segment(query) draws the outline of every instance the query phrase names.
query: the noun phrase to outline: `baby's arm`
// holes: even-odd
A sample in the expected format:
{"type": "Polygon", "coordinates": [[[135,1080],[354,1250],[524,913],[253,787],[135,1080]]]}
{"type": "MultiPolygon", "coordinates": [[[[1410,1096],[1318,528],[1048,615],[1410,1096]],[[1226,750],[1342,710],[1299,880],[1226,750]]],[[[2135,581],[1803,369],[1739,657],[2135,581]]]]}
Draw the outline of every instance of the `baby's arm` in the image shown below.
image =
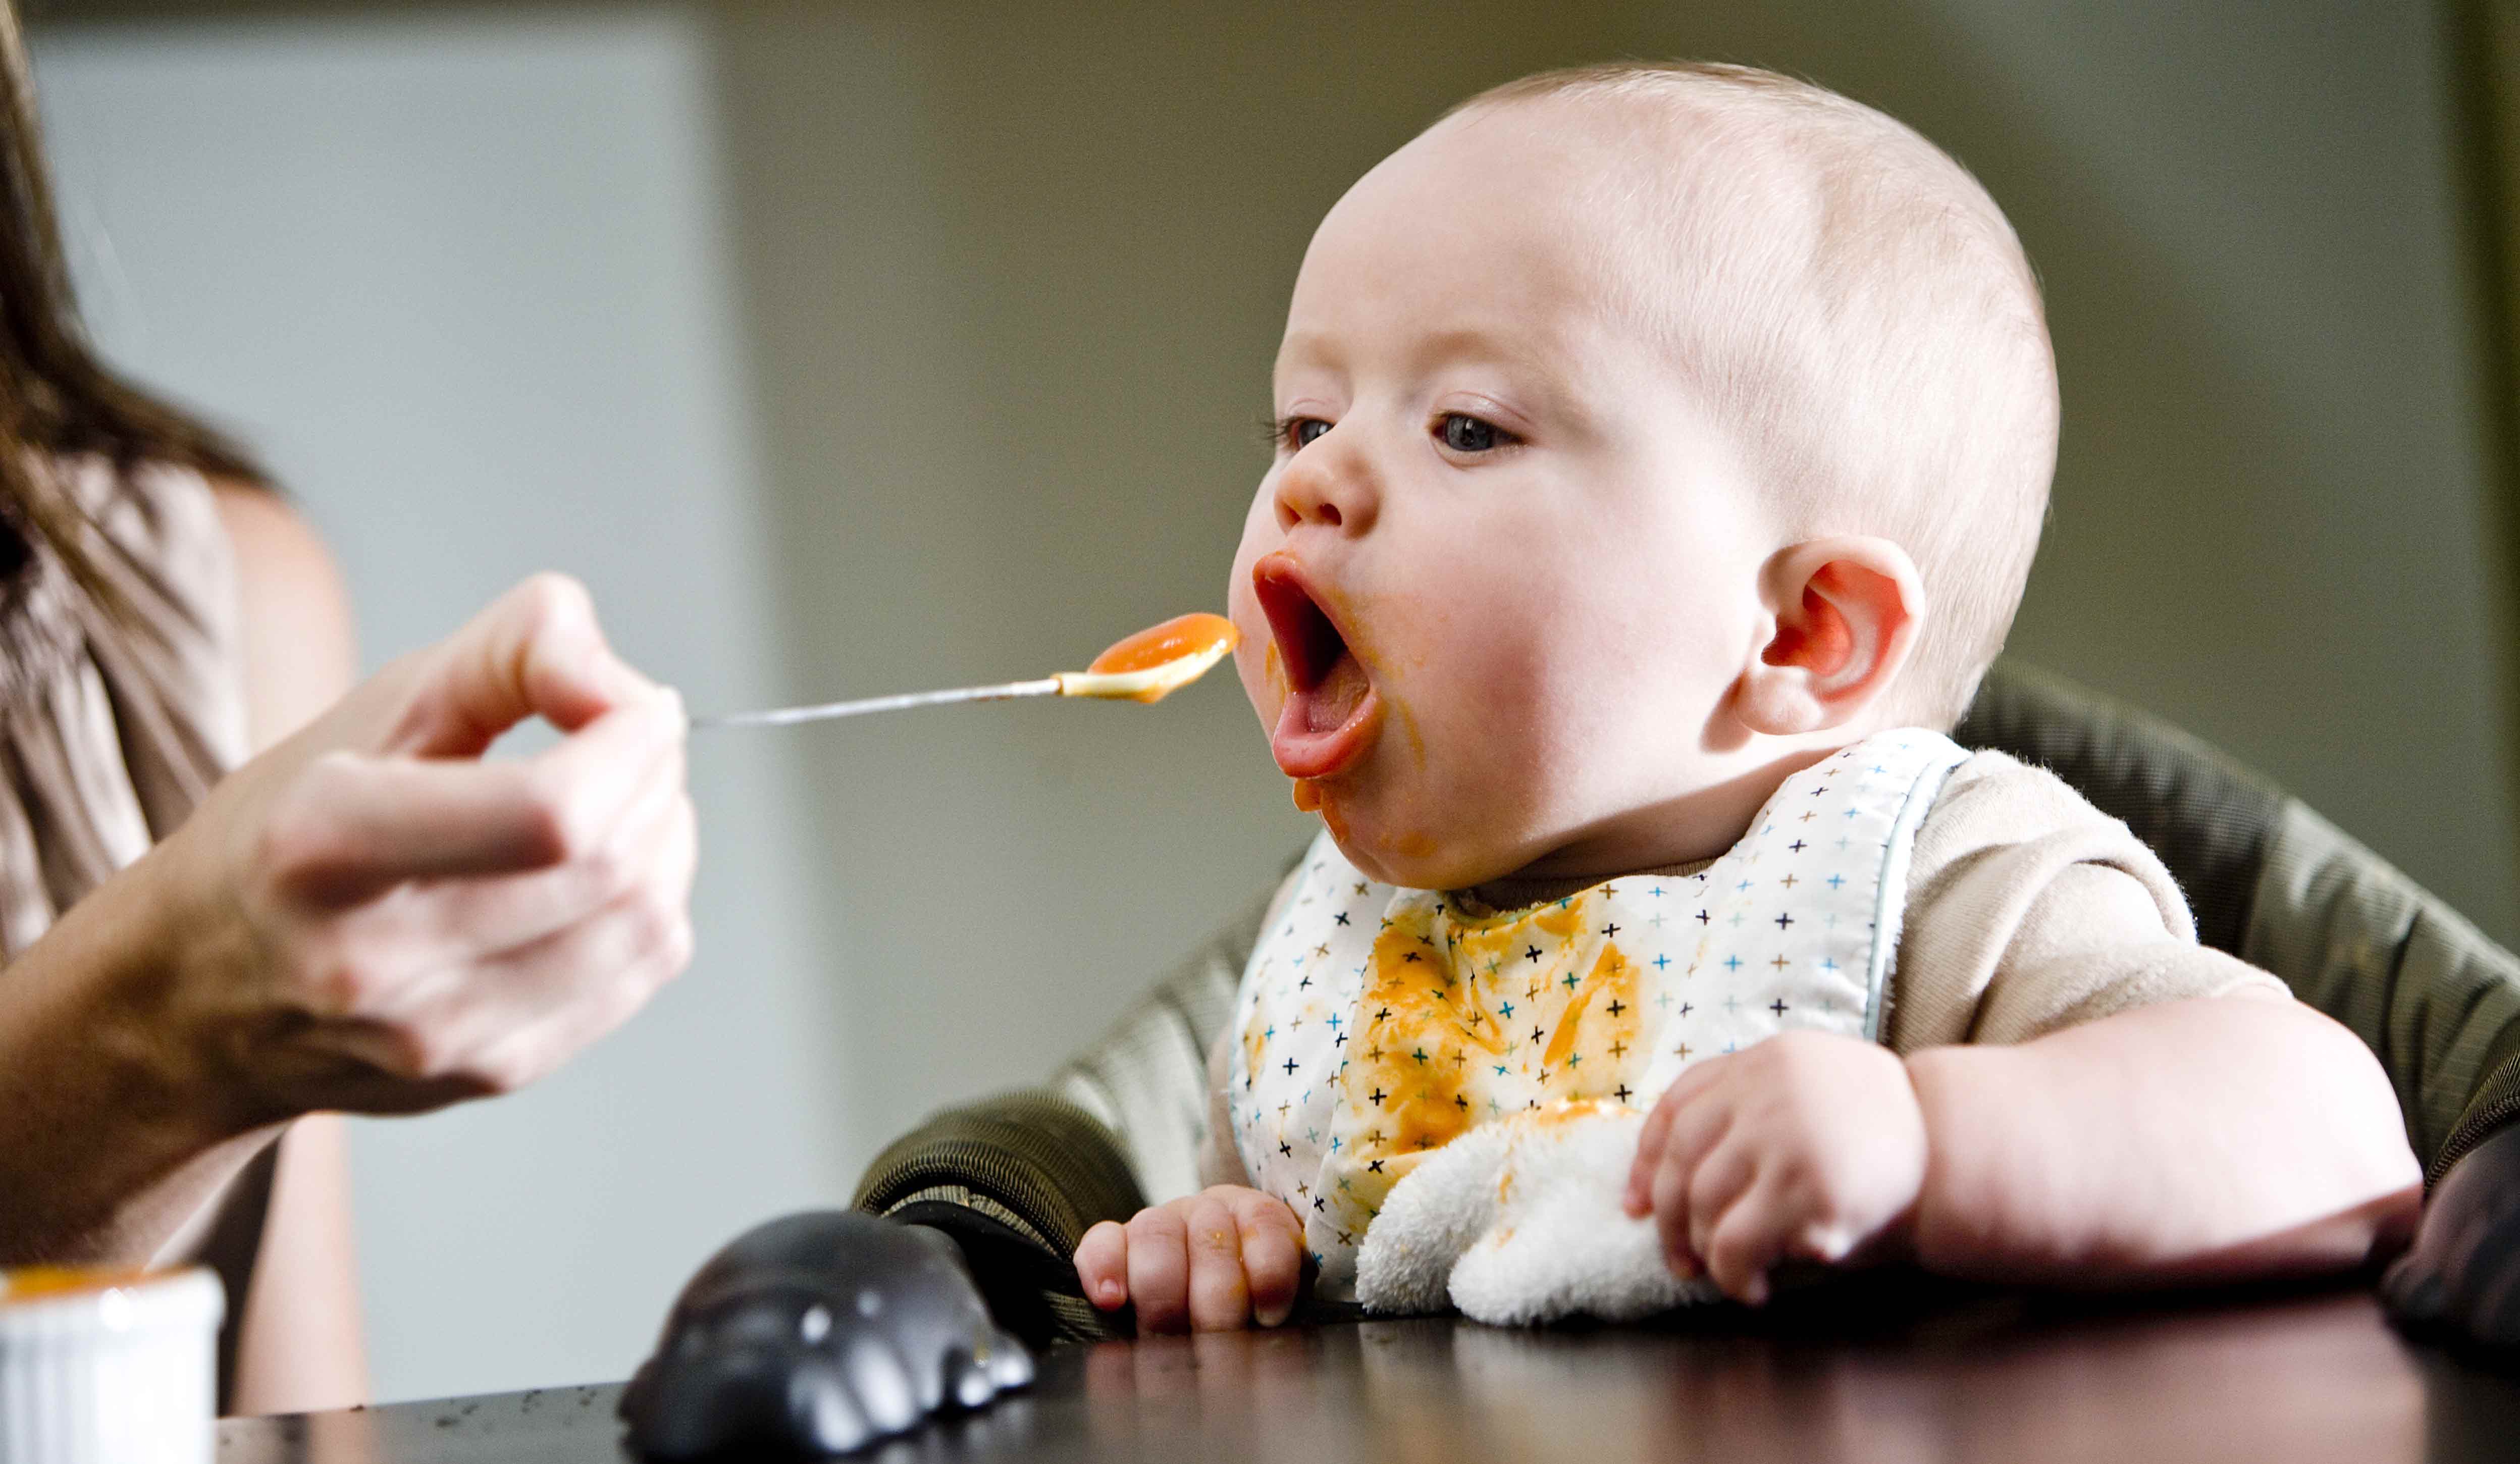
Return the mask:
{"type": "MultiPolygon", "coordinates": [[[[1732,1295],[1755,1299],[1777,1258],[1835,1259],[1898,1249],[1955,1275],[2126,1284],[2348,1266],[2411,1224],[2420,1180],[2388,1080],[2363,1043],[2262,976],[2167,929],[2156,900],[2126,869],[2069,863],[2004,935],[1995,979],[1908,1057],[1832,1034],[1789,1033],[1688,1069],[1649,1116],[1627,1187],[1631,1213],[1652,1212],[1676,1271],[1706,1270],[1732,1295]]],[[[1965,966],[1954,938],[1977,928],[1912,929],[1899,959],[1965,966]]],[[[1989,899],[1963,899],[1955,908],[1976,921],[1989,899]]]]}
{"type": "Polygon", "coordinates": [[[1632,1214],[1654,1213],[1666,1257],[1680,1274],[1706,1273],[1738,1300],[1764,1300],[1769,1267],[1787,1258],[1833,1262],[1885,1252],[1909,1254],[1932,1270],[1984,1279],[2096,1285],[2220,1280],[2350,1267],[2412,1225],[2421,1176],[2404,1138],[2394,1096],[2370,1052],[2345,1029],[2288,998],[2253,992],[2137,1008],[2015,1046],[1941,1046],[1902,1059],[1873,1044],[1818,1032],[1791,1032],[1688,1070],[1646,1120],[1625,1200],[1632,1214]]]}
{"type": "Polygon", "coordinates": [[[1301,1276],[1301,1224],[1291,1209],[1274,1196],[1238,1186],[1218,1185],[1194,1195],[1142,1211],[1125,1225],[1104,1220],[1086,1232],[1074,1258],[1086,1297],[1104,1311],[1134,1302],[1141,1332],[1232,1331],[1252,1324],[1274,1328],[1291,1313],[1301,1276]]]}
{"type": "MultiPolygon", "coordinates": [[[[1647,1118],[1625,1196],[1631,1213],[1654,1213],[1667,1258],[1683,1275],[1705,1271],[1736,1298],[1759,1300],[1768,1268],[1781,1258],[1838,1261],[1864,1254],[1904,1251],[1937,1271],[1982,1278],[2104,1285],[2223,1279],[2351,1266],[2411,1227],[2421,1182],[2386,1075],[2358,1037],[2268,983],[2223,995],[2140,1005],[2013,1045],[1934,1045],[1902,1058],[1869,1042],[1797,1031],[1688,1069],[1647,1118]]],[[[2183,960],[2230,963],[2176,941],[2123,946],[2131,970],[2183,960]]]]}
{"type": "Polygon", "coordinates": [[[2107,1284],[2225,1279],[2350,1267],[2411,1228],[2422,1175],[2406,1141],[2395,1097],[2376,1059],[2350,1031],[2312,1009],[2277,996],[2242,994],[2136,1009],[2012,1047],[1940,1047],[1913,1054],[1907,1065],[1928,1138],[1928,1164],[1906,1237],[1920,1261],[1938,1271],[1978,1277],[2107,1284]]]}

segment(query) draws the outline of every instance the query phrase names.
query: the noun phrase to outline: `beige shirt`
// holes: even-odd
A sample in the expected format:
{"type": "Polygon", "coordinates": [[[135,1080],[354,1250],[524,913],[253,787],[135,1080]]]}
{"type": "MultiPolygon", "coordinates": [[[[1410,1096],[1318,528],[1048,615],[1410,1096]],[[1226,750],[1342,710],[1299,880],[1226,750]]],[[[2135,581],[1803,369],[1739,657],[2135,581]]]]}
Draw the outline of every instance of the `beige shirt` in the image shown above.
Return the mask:
{"type": "MultiPolygon", "coordinates": [[[[210,483],[192,470],[151,463],[124,468],[89,454],[54,461],[55,481],[87,521],[83,544],[90,566],[117,604],[111,608],[39,536],[20,534],[25,558],[0,579],[0,966],[42,938],[58,916],[180,825],[215,783],[246,756],[248,739],[236,567],[210,483]]],[[[218,1269],[228,1289],[226,1347],[231,1345],[262,1231],[277,1146],[268,1146],[178,1231],[155,1259],[164,1265],[199,1259],[218,1269]]]]}
{"type": "MultiPolygon", "coordinates": [[[[1888,987],[1886,1044],[1901,1055],[1954,1042],[2017,1043],[2123,1011],[2161,1002],[2251,992],[2291,998],[2280,981],[2228,955],[2197,944],[2191,916],[2168,869],[2119,821],[2100,812],[2055,776],[2000,753],[1980,752],[1955,769],[1918,830],[1909,865],[1909,900],[1888,987]]],[[[1209,1051],[1209,1121],[1200,1164],[1201,1183],[1250,1183],[1231,1141],[1226,1100],[1234,1033],[1229,1027],[1209,1051]]],[[[1578,885],[1479,891],[1487,903],[1555,898],[1578,885]]],[[[1686,874],[1696,865],[1637,873],[1686,874]]]]}

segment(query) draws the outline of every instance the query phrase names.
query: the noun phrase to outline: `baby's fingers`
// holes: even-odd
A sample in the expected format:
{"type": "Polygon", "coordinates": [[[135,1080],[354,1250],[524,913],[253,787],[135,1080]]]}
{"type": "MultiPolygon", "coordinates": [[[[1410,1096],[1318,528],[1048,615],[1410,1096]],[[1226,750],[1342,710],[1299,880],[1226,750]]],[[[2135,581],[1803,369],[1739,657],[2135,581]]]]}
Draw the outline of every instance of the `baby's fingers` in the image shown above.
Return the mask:
{"type": "Polygon", "coordinates": [[[1078,1246],[1074,1259],[1083,1293],[1096,1307],[1109,1312],[1128,1303],[1129,1294],[1127,1282],[1128,1232],[1119,1222],[1105,1220],[1091,1227],[1078,1246]]]}
{"type": "Polygon", "coordinates": [[[1688,1250],[1711,1267],[1712,1250],[1720,1227],[1758,1179],[1758,1160],[1748,1145],[1737,1142],[1721,1145],[1698,1162],[1690,1174],[1688,1187],[1686,1242],[1688,1250]]]}
{"type": "Polygon", "coordinates": [[[1194,1331],[1233,1331],[1247,1326],[1252,1309],[1245,1274],[1240,1234],[1234,1211],[1213,1192],[1194,1197],[1188,1206],[1189,1307],[1190,1324],[1194,1331]]]}
{"type": "Polygon", "coordinates": [[[1246,1193],[1236,1197],[1234,1212],[1240,1237],[1242,1266],[1247,1282],[1252,1319],[1265,1328],[1282,1324],[1291,1312],[1301,1280],[1302,1254],[1298,1219],[1283,1202],[1262,1193],[1246,1193]]]}
{"type": "Polygon", "coordinates": [[[1761,1305],[1769,1297],[1769,1270],[1787,1254],[1791,1238],[1798,1226],[1778,1186],[1773,1182],[1754,1184],[1723,1213],[1705,1250],[1708,1273],[1728,1296],[1750,1305],[1761,1305]]]}
{"type": "Polygon", "coordinates": [[[1669,1270],[1685,1279],[1700,1274],[1704,1266],[1689,1244],[1689,1170],[1665,1153],[1648,1181],[1649,1203],[1659,1245],[1669,1270]]]}
{"type": "MultiPolygon", "coordinates": [[[[1683,1072],[1650,1110],[1640,1129],[1639,1145],[1624,1190],[1623,1205],[1629,1215],[1642,1217],[1654,1208],[1653,1195],[1657,1172],[1672,1152],[1675,1128],[1700,1130],[1725,1112],[1717,1105],[1695,1101],[1729,1071],[1720,1059],[1707,1059],[1683,1072]],[[1684,1116],[1692,1116],[1698,1121],[1683,1126],[1684,1116]]],[[[1690,1143],[1683,1143],[1677,1157],[1685,1167],[1694,1161],[1690,1143]]]]}
{"type": "Polygon", "coordinates": [[[1127,1224],[1127,1284],[1141,1332],[1175,1333],[1188,1330],[1190,1270],[1186,1225],[1177,1208],[1169,1207],[1143,1211],[1127,1224]]]}
{"type": "Polygon", "coordinates": [[[1648,1113],[1640,1128],[1639,1145],[1624,1188],[1623,1205],[1629,1215],[1641,1217],[1652,1210],[1654,1188],[1666,1146],[1668,1132],[1677,1116],[1678,1095],[1667,1091],[1648,1113]]]}

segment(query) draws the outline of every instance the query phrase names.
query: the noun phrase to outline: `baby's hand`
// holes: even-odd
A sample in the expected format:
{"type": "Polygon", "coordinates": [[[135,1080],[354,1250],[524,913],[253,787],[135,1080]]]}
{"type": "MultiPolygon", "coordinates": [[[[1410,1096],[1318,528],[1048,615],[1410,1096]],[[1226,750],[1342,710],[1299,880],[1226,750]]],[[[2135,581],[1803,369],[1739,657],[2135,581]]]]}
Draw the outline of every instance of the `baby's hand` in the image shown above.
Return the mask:
{"type": "Polygon", "coordinates": [[[1793,1031],[1690,1067],[1666,1091],[1643,1124],[1623,1201],[1630,1215],[1654,1214],[1666,1261],[1682,1277],[1707,1273],[1731,1297],[1755,1305],[1767,1300],[1769,1268],[1788,1258],[1836,1262],[1905,1227],[1922,1187],[1928,1154],[1923,1117],[1903,1061],[1869,1041],[1810,1031],[1793,1031]]]}
{"type": "Polygon", "coordinates": [[[1074,1258],[1086,1297],[1098,1307],[1108,1311],[1134,1301],[1141,1332],[1224,1331],[1250,1325],[1277,1326],[1291,1313],[1302,1273],[1302,1224],[1289,1206],[1273,1196],[1240,1186],[1215,1186],[1202,1193],[1140,1212],[1126,1226],[1107,1220],[1097,1224],[1084,1235],[1074,1258]]]}

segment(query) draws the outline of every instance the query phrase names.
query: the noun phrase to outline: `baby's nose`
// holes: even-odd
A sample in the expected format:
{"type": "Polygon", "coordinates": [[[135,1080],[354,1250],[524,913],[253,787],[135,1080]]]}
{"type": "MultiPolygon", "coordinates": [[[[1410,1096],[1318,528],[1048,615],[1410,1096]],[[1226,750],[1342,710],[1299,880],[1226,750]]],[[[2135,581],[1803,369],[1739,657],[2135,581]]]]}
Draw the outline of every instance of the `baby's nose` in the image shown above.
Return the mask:
{"type": "Polygon", "coordinates": [[[1282,531],[1289,531],[1301,524],[1311,524],[1354,534],[1366,532],[1372,526],[1378,503],[1378,491],[1368,467],[1334,445],[1335,429],[1300,450],[1280,474],[1276,491],[1277,518],[1282,531]]]}

